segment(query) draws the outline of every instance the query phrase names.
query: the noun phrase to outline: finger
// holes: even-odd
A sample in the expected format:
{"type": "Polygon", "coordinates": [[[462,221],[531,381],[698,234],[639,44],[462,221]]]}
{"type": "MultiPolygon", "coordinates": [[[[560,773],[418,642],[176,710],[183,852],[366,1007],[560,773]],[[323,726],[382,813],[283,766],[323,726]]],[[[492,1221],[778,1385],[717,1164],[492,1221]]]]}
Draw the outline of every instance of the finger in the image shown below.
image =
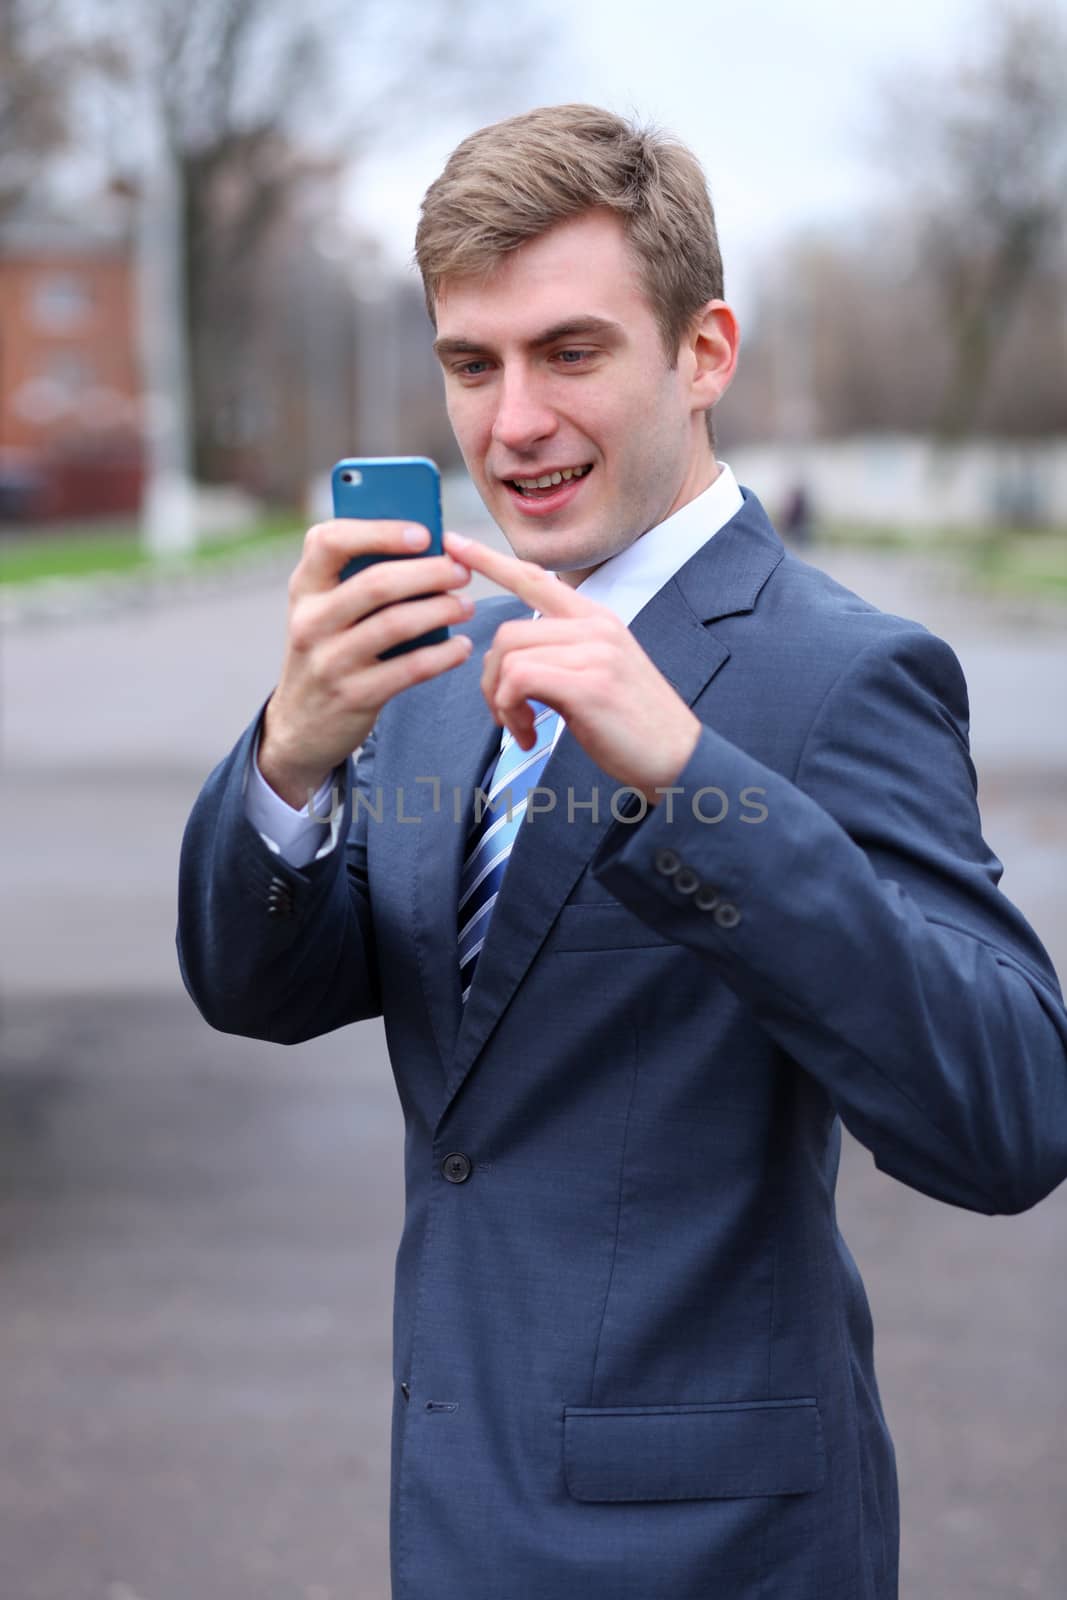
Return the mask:
{"type": "Polygon", "coordinates": [[[474,612],[474,603],[466,595],[444,594],[391,604],[359,624],[336,635],[323,649],[327,672],[332,665],[343,674],[374,665],[381,654],[396,645],[407,642],[434,628],[464,623],[474,612]]]}
{"type": "Polygon", "coordinates": [[[420,647],[366,669],[361,675],[361,686],[365,691],[367,705],[381,706],[410,686],[429,679],[464,663],[471,653],[473,642],[468,634],[454,633],[445,641],[420,647]]]}
{"type": "Polygon", "coordinates": [[[522,561],[452,532],[445,532],[444,548],[459,561],[489,578],[547,616],[583,616],[596,607],[595,603],[578,595],[575,590],[535,563],[522,561]]]}
{"type": "Polygon", "coordinates": [[[469,571],[445,556],[431,558],[391,559],[377,562],[342,583],[335,583],[326,591],[299,593],[297,584],[290,580],[289,642],[299,652],[305,652],[324,640],[348,631],[350,627],[381,608],[412,597],[431,595],[456,589],[469,581],[469,571]]]}
{"type": "Polygon", "coordinates": [[[497,683],[492,699],[486,699],[499,725],[507,727],[523,749],[529,749],[535,741],[533,725],[535,714],[529,703],[532,698],[553,708],[568,722],[580,705],[585,686],[585,669],[588,664],[588,652],[582,644],[569,647],[557,647],[541,652],[534,649],[524,650],[510,659],[503,681],[497,683]]]}
{"type": "Polygon", "coordinates": [[[553,647],[550,651],[525,650],[510,657],[496,685],[491,708],[507,718],[533,700],[551,706],[566,718],[579,706],[581,696],[588,699],[589,653],[583,645],[568,647],[553,647]],[[566,702],[559,700],[561,684],[566,690],[566,702]]]}
{"type": "Polygon", "coordinates": [[[293,575],[291,590],[295,587],[297,594],[321,592],[333,587],[343,566],[352,557],[369,553],[408,555],[429,548],[430,532],[421,528],[418,543],[407,540],[407,530],[418,526],[410,521],[339,518],[316,524],[307,531],[301,559],[293,575]]]}
{"type": "Polygon", "coordinates": [[[334,627],[344,627],[355,623],[382,607],[404,600],[459,588],[469,582],[470,573],[468,569],[446,555],[409,559],[391,559],[375,562],[336,586],[324,607],[334,627]]]}
{"type": "Polygon", "coordinates": [[[487,699],[491,698],[501,667],[509,652],[516,649],[536,648],[543,645],[564,645],[586,643],[589,637],[589,620],[587,616],[582,618],[549,618],[513,619],[500,625],[483,660],[482,687],[487,699]]]}

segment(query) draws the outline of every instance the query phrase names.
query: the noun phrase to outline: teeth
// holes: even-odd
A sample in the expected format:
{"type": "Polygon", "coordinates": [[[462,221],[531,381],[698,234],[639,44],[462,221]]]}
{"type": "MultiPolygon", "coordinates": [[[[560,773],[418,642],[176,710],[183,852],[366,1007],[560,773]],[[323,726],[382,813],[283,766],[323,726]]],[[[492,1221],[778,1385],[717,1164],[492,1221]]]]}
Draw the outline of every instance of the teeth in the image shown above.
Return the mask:
{"type": "Polygon", "coordinates": [[[589,467],[581,467],[572,469],[563,469],[552,474],[536,478],[512,480],[518,487],[527,490],[552,487],[558,485],[562,482],[584,476],[589,467]]]}

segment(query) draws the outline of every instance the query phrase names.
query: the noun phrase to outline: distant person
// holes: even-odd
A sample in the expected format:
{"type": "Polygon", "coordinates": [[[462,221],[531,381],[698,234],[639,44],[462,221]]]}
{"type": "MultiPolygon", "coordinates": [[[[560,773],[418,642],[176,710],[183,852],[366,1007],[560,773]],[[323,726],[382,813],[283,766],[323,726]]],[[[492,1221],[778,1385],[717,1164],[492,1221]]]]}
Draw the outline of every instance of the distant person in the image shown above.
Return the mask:
{"type": "Polygon", "coordinates": [[[890,1600],[898,1594],[898,1502],[894,1455],[873,1369],[871,1313],[833,1207],[843,1121],[889,1174],[942,1202],[992,1214],[1032,1207],[1067,1175],[1067,1014],[1045,949],[998,887],[1002,867],[982,838],[967,740],[967,692],[953,651],[919,625],[882,613],[785,551],[758,501],[716,457],[709,416],[732,380],[738,347],[703,172],[685,146],[589,105],[543,108],[478,131],[457,148],[425,198],[416,241],[453,428],[474,481],[516,557],[449,534],[446,556],[379,563],[338,584],[350,556],[410,551],[399,523],[332,521],[311,529],[291,582],[288,637],[278,685],[197,799],[182,846],[178,945],[185,983],[211,1025],[289,1044],[382,1015],[405,1122],[406,1217],[396,1265],[391,1546],[394,1600],[890,1600]],[[381,661],[385,648],[447,622],[452,638],[381,661]],[[472,570],[511,592],[472,606],[461,593],[472,570]]]}
{"type": "Polygon", "coordinates": [[[799,549],[809,548],[813,541],[813,525],[811,501],[808,491],[802,482],[798,482],[790,492],[786,500],[782,515],[782,531],[789,543],[799,549]]]}

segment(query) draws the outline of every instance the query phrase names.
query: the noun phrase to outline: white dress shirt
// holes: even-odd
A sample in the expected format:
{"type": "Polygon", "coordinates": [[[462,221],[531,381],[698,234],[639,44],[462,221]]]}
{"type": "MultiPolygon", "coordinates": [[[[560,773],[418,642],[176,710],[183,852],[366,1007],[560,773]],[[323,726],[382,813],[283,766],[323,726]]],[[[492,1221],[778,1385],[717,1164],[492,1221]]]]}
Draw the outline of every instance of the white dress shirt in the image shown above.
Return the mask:
{"type": "MultiPolygon", "coordinates": [[[[743,498],[730,466],[720,462],[720,471],[711,485],[697,497],[601,565],[578,586],[577,592],[609,608],[628,626],[644,606],[702,545],[743,508],[743,498]]],[[[312,800],[313,818],[306,805],[297,811],[276,794],[259,772],[257,739],[245,794],[246,814],[269,848],[297,869],[331,852],[336,847],[341,818],[341,806],[331,807],[331,789],[337,778],[332,773],[312,800]],[[328,840],[323,844],[324,818],[333,811],[328,840]]],[[[565,723],[560,717],[555,737],[559,736],[565,723]]]]}

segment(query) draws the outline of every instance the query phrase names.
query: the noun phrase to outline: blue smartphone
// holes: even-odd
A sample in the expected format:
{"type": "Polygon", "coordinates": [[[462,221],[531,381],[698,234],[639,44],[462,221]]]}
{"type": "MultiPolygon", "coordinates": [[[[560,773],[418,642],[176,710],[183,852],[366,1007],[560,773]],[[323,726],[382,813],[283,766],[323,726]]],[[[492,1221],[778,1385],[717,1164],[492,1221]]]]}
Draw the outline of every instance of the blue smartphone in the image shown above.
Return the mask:
{"type": "MultiPolygon", "coordinates": [[[[332,468],[331,479],[334,516],[369,520],[401,520],[428,527],[431,536],[429,546],[410,555],[369,554],[352,558],[339,573],[342,581],[377,561],[416,559],[443,554],[440,473],[434,461],[424,457],[399,457],[391,458],[346,458],[332,468]]],[[[449,628],[443,625],[383,651],[378,658],[384,660],[419,647],[448,640],[449,628]]]]}

